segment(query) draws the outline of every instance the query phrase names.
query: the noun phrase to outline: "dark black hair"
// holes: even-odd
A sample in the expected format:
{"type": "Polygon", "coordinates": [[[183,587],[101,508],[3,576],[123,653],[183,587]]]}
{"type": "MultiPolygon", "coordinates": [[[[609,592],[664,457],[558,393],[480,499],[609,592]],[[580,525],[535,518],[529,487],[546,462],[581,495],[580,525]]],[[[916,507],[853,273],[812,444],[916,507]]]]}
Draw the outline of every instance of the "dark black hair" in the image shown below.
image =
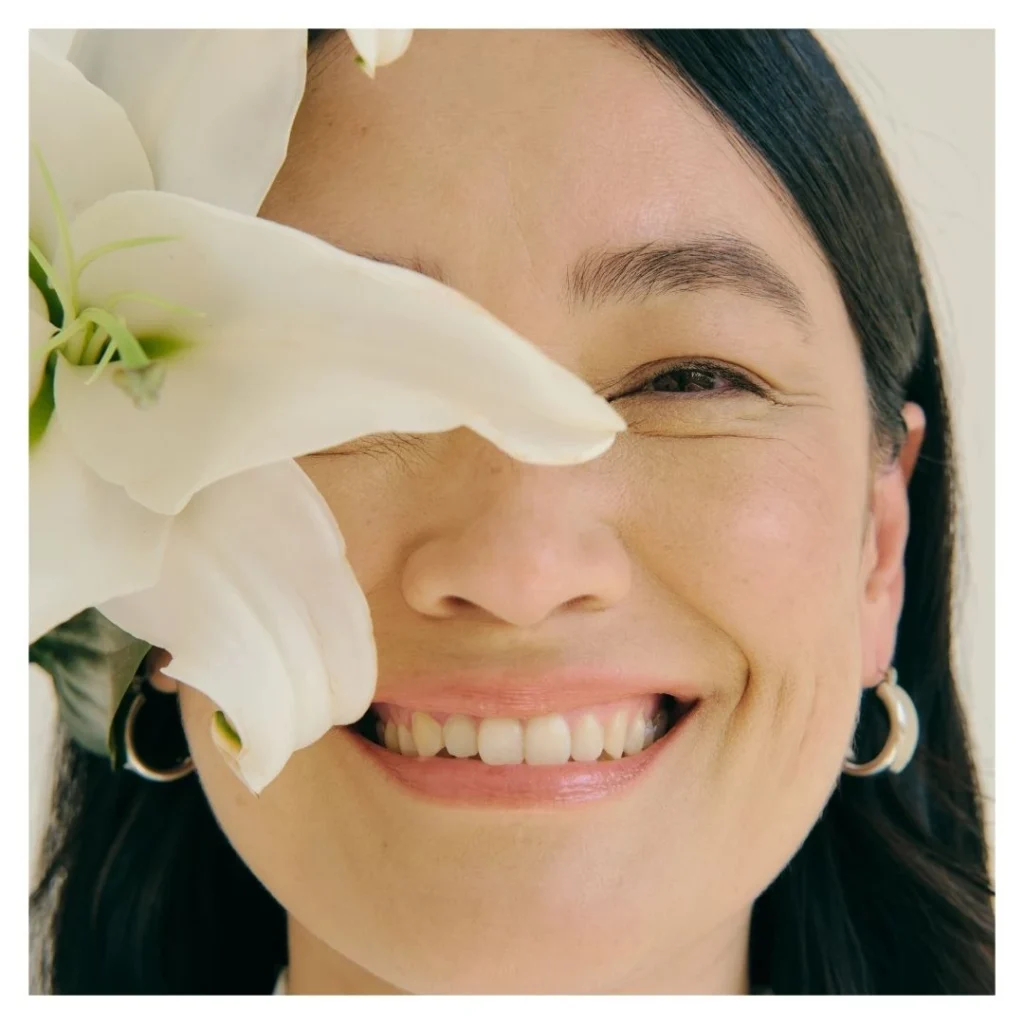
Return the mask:
{"type": "MultiPolygon", "coordinates": [[[[705,105],[742,148],[757,160],[816,239],[831,266],[861,346],[878,441],[892,453],[904,440],[901,404],[916,401],[928,418],[925,439],[909,489],[911,526],[905,559],[906,589],[895,658],[900,682],[915,701],[920,720],[920,746],[903,774],[843,778],[797,854],[755,903],[750,946],[751,982],[780,994],[989,994],[994,992],[994,915],[978,783],[951,660],[957,481],[940,354],[918,256],[903,206],[870,127],[820,44],[808,31],[651,31],[612,33],[705,105]]],[[[160,786],[121,772],[65,741],[41,881],[32,896],[45,987],[64,993],[269,993],[285,956],[285,914],[237,856],[219,830],[196,778],[160,786]]],[[[876,751],[884,744],[889,720],[867,700],[856,738],[857,750],[876,751]]]]}

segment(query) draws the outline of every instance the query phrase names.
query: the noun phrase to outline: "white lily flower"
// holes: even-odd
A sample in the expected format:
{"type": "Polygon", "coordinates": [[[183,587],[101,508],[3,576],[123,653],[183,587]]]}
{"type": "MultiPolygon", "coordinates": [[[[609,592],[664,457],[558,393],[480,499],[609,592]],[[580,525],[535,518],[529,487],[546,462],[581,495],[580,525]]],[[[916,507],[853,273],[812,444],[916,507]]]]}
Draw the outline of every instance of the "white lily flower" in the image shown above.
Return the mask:
{"type": "Polygon", "coordinates": [[[87,30],[77,30],[68,50],[68,59],[98,88],[123,108],[148,157],[156,189],[188,196],[246,214],[255,215],[285,159],[289,134],[306,85],[306,30],[87,30]]]}
{"type": "Polygon", "coordinates": [[[374,78],[377,67],[392,63],[402,56],[408,48],[414,31],[410,29],[348,29],[347,33],[358,55],[357,62],[370,78],[374,78]]]}
{"type": "MultiPolygon", "coordinates": [[[[366,434],[471,428],[517,459],[551,465],[579,463],[606,452],[625,423],[588,386],[466,297],[425,276],[350,255],[304,233],[252,216],[283,157],[291,122],[275,88],[290,63],[261,49],[244,84],[242,141],[270,130],[249,180],[245,169],[200,151],[194,174],[176,147],[214,145],[205,117],[219,121],[231,105],[232,78],[220,79],[215,103],[200,89],[177,99],[193,108],[167,115],[174,146],[165,143],[154,95],[128,118],[120,105],[68,63],[34,50],[31,55],[30,126],[34,156],[30,190],[30,245],[39,292],[30,289],[31,640],[91,606],[133,636],[171,651],[165,673],[210,696],[239,733],[236,769],[255,793],[275,777],[293,751],[365,713],[375,686],[376,658],[368,606],[344,555],[344,542],[323,499],[292,459],[366,434]],[[151,159],[160,184],[217,198],[243,212],[154,188],[151,159]],[[39,343],[51,351],[41,374],[39,343]],[[142,142],[133,128],[149,117],[142,142]],[[273,113],[262,116],[261,95],[273,113]]],[[[218,81],[206,62],[218,48],[177,33],[183,52],[159,50],[179,80],[218,81]]],[[[136,84],[119,68],[118,93],[139,100],[161,69],[144,61],[135,63],[136,84]]],[[[292,54],[293,33],[264,34],[292,54]]]]}

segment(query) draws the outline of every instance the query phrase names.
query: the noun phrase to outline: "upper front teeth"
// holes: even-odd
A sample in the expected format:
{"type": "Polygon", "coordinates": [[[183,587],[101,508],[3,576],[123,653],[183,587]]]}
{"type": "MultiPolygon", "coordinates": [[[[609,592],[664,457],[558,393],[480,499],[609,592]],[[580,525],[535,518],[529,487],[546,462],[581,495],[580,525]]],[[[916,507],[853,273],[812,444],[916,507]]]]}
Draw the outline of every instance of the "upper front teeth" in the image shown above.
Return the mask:
{"type": "Polygon", "coordinates": [[[638,754],[667,731],[667,715],[659,709],[657,696],[569,714],[549,714],[524,720],[505,717],[477,719],[464,715],[434,716],[418,710],[412,712],[389,705],[379,705],[378,738],[389,750],[408,756],[431,757],[444,752],[455,758],[479,757],[483,762],[493,765],[521,764],[548,765],[619,758],[638,754]]]}

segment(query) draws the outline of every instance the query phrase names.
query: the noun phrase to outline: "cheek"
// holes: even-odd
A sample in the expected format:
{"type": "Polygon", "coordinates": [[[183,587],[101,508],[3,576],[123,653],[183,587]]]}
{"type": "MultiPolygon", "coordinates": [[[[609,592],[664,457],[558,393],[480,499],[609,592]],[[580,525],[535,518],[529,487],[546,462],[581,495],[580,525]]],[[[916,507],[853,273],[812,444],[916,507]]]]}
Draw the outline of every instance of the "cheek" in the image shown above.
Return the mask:
{"type": "MultiPolygon", "coordinates": [[[[315,757],[321,743],[295,752],[282,771],[259,795],[254,797],[230,769],[210,739],[209,724],[216,706],[204,695],[184,685],[179,691],[182,721],[203,791],[219,826],[239,857],[282,906],[308,911],[319,895],[309,880],[345,876],[344,855],[352,842],[338,842],[339,834],[350,820],[351,808],[324,799],[324,779],[332,776],[315,757]],[[328,869],[318,859],[326,849],[337,855],[334,864],[328,869]]],[[[350,894],[353,883],[346,877],[336,888],[350,894]]],[[[355,796],[347,786],[334,787],[351,802],[355,796]]]]}
{"type": "Polygon", "coordinates": [[[721,688],[707,709],[702,745],[708,788],[717,809],[708,821],[707,850],[720,860],[705,867],[731,873],[739,890],[755,894],[768,881],[766,871],[783,866],[799,846],[833,790],[860,695],[859,569],[861,557],[865,478],[859,454],[837,443],[829,450],[772,439],[747,438],[693,441],[636,439],[622,524],[641,578],[653,579],[664,600],[673,602],[678,627],[697,646],[714,653],[708,667],[721,688]],[[747,845],[750,836],[759,836],[756,854],[747,845]]]}
{"type": "Polygon", "coordinates": [[[413,486],[406,466],[391,453],[335,456],[311,456],[296,460],[327,503],[337,522],[346,544],[346,557],[361,587],[369,597],[378,586],[399,578],[402,553],[414,536],[424,507],[430,507],[431,498],[429,482],[419,481],[413,486]]]}
{"type": "Polygon", "coordinates": [[[828,616],[856,608],[863,501],[857,466],[837,451],[830,457],[780,439],[751,437],[658,442],[645,439],[635,442],[643,457],[630,460],[629,507],[624,518],[626,543],[697,613],[728,628],[742,647],[744,635],[813,638],[828,616]],[[779,622],[789,623],[790,630],[779,631],[779,622]]]}
{"type": "Polygon", "coordinates": [[[677,619],[695,643],[715,653],[710,667],[722,688],[708,738],[715,745],[714,770],[723,786],[737,786],[735,797],[743,803],[755,789],[762,800],[772,785],[806,803],[823,802],[834,770],[838,770],[860,690],[859,576],[864,502],[860,464],[837,445],[830,452],[766,437],[662,442],[659,450],[650,438],[636,441],[644,457],[632,460],[628,510],[623,519],[626,540],[639,565],[678,609],[677,619]],[[731,665],[730,678],[721,678],[724,665],[731,665]]]}

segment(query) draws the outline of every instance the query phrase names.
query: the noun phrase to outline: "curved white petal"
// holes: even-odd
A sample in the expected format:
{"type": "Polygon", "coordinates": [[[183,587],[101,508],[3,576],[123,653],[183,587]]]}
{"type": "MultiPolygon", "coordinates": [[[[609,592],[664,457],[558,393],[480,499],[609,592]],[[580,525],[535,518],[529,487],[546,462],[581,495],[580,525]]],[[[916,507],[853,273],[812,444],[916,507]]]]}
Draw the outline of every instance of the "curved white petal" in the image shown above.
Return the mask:
{"type": "Polygon", "coordinates": [[[187,318],[133,301],[122,310],[137,334],[188,337],[195,344],[169,362],[159,403],[139,411],[115,385],[116,369],[87,386],[91,370],[60,364],[56,380],[57,411],[82,456],[106,479],[123,484],[134,498],[159,511],[176,513],[199,488],[243,469],[319,450],[379,431],[433,432],[468,426],[517,459],[543,464],[579,463],[603,453],[625,425],[617,413],[582,381],[468,298],[423,275],[345,253],[301,232],[158,192],[112,196],[86,212],[73,227],[77,247],[87,248],[128,232],[179,236],[181,240],[112,254],[90,267],[81,280],[82,295],[95,302],[120,289],[144,289],[207,314],[204,319],[187,318]]]}
{"type": "Polygon", "coordinates": [[[76,29],[29,29],[30,45],[43,49],[59,59],[65,59],[74,37],[76,29]]]}
{"type": "Polygon", "coordinates": [[[132,501],[121,488],[101,480],[77,457],[58,423],[53,419],[30,456],[30,643],[79,612],[115,596],[152,585],[157,578],[171,520],[132,501]]]}
{"type": "Polygon", "coordinates": [[[30,405],[38,393],[47,359],[47,355],[42,347],[57,329],[49,322],[46,302],[38,288],[29,280],[29,351],[28,360],[29,382],[29,403],[30,405]]]}
{"type": "Polygon", "coordinates": [[[375,68],[392,63],[402,56],[409,47],[413,33],[412,29],[346,29],[347,33],[355,49],[363,61],[363,68],[371,78],[375,77],[375,68]]]}
{"type": "Polygon", "coordinates": [[[68,57],[88,78],[123,105],[149,156],[158,189],[198,198],[239,212],[256,214],[285,158],[291,127],[306,85],[306,32],[302,30],[89,30],[78,30],[68,57]]]}
{"type": "MultiPolygon", "coordinates": [[[[125,190],[153,188],[153,179],[144,150],[121,106],[93,85],[72,65],[35,46],[30,48],[29,73],[30,143],[40,151],[52,178],[66,218],[71,222],[78,213],[108,194],[125,190]]],[[[58,254],[59,233],[54,209],[35,155],[30,152],[30,237],[51,259],[58,254]]]]}
{"type": "Polygon", "coordinates": [[[237,767],[250,788],[257,793],[274,778],[294,751],[314,742],[333,725],[356,722],[368,709],[376,683],[376,654],[368,606],[345,556],[344,544],[332,514],[312,483],[295,463],[288,461],[237,475],[200,492],[175,521],[159,582],[152,589],[107,603],[99,610],[124,630],[171,652],[172,660],[162,671],[207,695],[226,713],[243,741],[237,767]]]}

